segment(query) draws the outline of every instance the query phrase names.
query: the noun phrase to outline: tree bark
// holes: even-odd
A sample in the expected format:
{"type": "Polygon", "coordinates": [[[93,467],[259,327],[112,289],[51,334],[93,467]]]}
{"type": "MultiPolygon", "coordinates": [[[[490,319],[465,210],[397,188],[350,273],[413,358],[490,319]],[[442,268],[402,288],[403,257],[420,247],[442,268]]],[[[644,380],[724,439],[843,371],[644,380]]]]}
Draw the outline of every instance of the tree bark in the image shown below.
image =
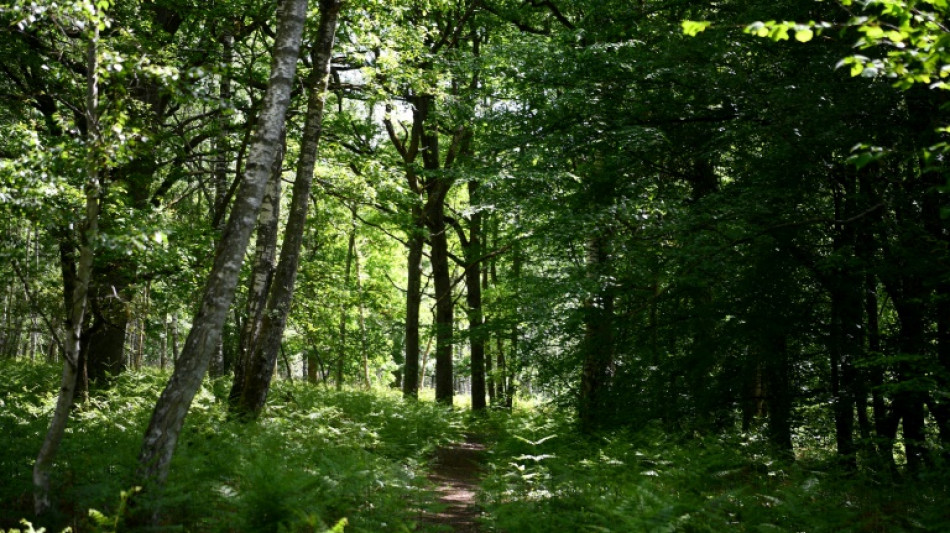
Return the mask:
{"type": "Polygon", "coordinates": [[[420,350],[419,320],[421,301],[421,269],[424,241],[421,209],[414,205],[412,209],[413,226],[409,233],[408,244],[407,279],[405,342],[405,369],[403,377],[403,397],[417,399],[420,385],[420,370],[419,366],[420,350]]]}
{"type": "MultiPolygon", "coordinates": [[[[436,386],[435,397],[438,402],[449,405],[453,403],[454,396],[453,377],[453,344],[454,303],[451,292],[451,281],[449,271],[448,247],[442,201],[435,199],[425,218],[430,232],[431,260],[436,302],[436,346],[435,350],[436,364],[436,386]]],[[[434,197],[430,191],[430,200],[434,197]]]]}
{"type": "Polygon", "coordinates": [[[794,454],[791,431],[791,415],[792,411],[791,382],[790,375],[792,371],[789,359],[787,335],[783,332],[768,332],[764,340],[765,346],[764,360],[767,373],[769,412],[768,437],[780,456],[787,460],[794,460],[794,454]]]}
{"type": "MultiPolygon", "coordinates": [[[[365,311],[359,254],[359,247],[354,242],[354,252],[353,256],[355,275],[358,309],[358,318],[360,333],[360,355],[363,386],[367,391],[371,386],[368,357],[368,343],[366,326],[365,321],[365,311]]],[[[351,207],[353,212],[354,224],[357,217],[355,207],[351,207]]]]}
{"type": "Polygon", "coordinates": [[[348,239],[347,253],[345,260],[345,266],[343,286],[344,295],[340,301],[339,348],[336,364],[336,370],[335,383],[337,391],[342,390],[344,375],[344,367],[346,351],[346,342],[347,330],[346,326],[347,318],[347,306],[346,301],[349,294],[349,288],[355,242],[355,228],[352,228],[348,239]]]}
{"type": "Polygon", "coordinates": [[[444,211],[446,198],[453,181],[441,169],[439,141],[439,135],[435,124],[430,123],[430,114],[435,104],[432,95],[424,95],[412,99],[414,128],[420,131],[420,150],[423,160],[423,167],[429,172],[424,181],[426,200],[423,211],[426,226],[429,233],[430,256],[436,304],[435,324],[436,338],[435,356],[436,360],[436,384],[435,399],[441,403],[451,405],[454,399],[453,358],[454,301],[451,292],[452,285],[449,269],[447,230],[444,211]]]}
{"type": "Polygon", "coordinates": [[[244,388],[248,363],[257,345],[269,294],[276,268],[277,243],[282,169],[283,168],[282,155],[285,149],[286,132],[283,133],[281,144],[281,150],[275,158],[271,171],[271,176],[264,194],[261,210],[258,217],[253,271],[248,282],[248,292],[246,306],[246,317],[240,331],[238,354],[235,363],[232,385],[229,395],[229,409],[236,409],[244,388]]]}
{"type": "Polygon", "coordinates": [[[64,276],[69,276],[71,268],[63,264],[64,288],[72,285],[73,289],[67,310],[68,314],[69,336],[65,343],[64,362],[59,395],[48,431],[34,464],[33,473],[34,495],[34,510],[37,515],[43,515],[50,507],[50,474],[57,451],[62,441],[76,389],[80,358],[82,326],[86,308],[88,287],[91,276],[95,243],[98,231],[100,179],[99,170],[99,151],[101,142],[98,119],[98,46],[99,34],[97,23],[92,21],[93,28],[87,52],[87,75],[86,108],[88,158],[84,221],[81,233],[79,264],[77,268],[75,281],[71,282],[64,276]]]}
{"type": "Polygon", "coordinates": [[[316,39],[311,50],[312,70],[306,85],[309,90],[307,112],[296,175],[293,187],[289,213],[279,260],[276,270],[259,339],[248,365],[239,410],[247,415],[258,416],[264,407],[274,371],[292,301],[310,200],[310,194],[319,144],[322,136],[322,128],[326,94],[338,17],[343,4],[342,0],[320,0],[319,7],[321,17],[316,39]]]}
{"type": "Polygon", "coordinates": [[[178,319],[177,315],[173,315],[171,322],[171,340],[172,362],[176,366],[179,359],[180,350],[179,352],[179,344],[178,319]]]}
{"type": "MultiPolygon", "coordinates": [[[[583,345],[583,364],[580,385],[580,401],[578,415],[581,426],[586,432],[598,425],[606,407],[605,395],[610,385],[610,369],[613,363],[613,295],[609,289],[599,289],[585,306],[585,335],[583,345]]],[[[609,258],[604,237],[594,237],[588,244],[588,253],[587,264],[589,275],[596,285],[600,285],[600,278],[604,275],[609,258]]]]}
{"type": "Polygon", "coordinates": [[[274,44],[270,78],[254,142],[251,148],[244,181],[236,199],[215,255],[215,260],[203,294],[201,306],[195,318],[174,372],[158,401],[146,431],[139,459],[139,473],[146,487],[153,484],[163,484],[167,476],[172,456],[188,410],[206,372],[212,355],[217,346],[228,310],[233,299],[243,258],[260,206],[271,167],[278,151],[300,48],[303,26],[306,18],[307,0],[283,0],[278,9],[278,27],[274,44]]]}
{"type": "MultiPolygon", "coordinates": [[[[482,253],[481,238],[482,215],[476,208],[469,220],[469,235],[466,250],[466,263],[465,270],[467,314],[469,325],[471,372],[472,377],[471,394],[472,409],[478,411],[486,408],[486,381],[485,340],[482,311],[481,271],[482,273],[480,258],[482,253]]],[[[478,184],[474,181],[468,181],[469,202],[475,207],[478,202],[478,184]]]]}
{"type": "MultiPolygon", "coordinates": [[[[486,387],[489,405],[495,406],[497,402],[496,372],[493,358],[494,354],[491,345],[493,331],[492,323],[494,315],[490,317],[483,313],[482,322],[484,334],[483,337],[483,344],[485,352],[485,363],[486,387]]],[[[493,258],[490,263],[483,266],[481,284],[483,293],[489,289],[489,273],[494,260],[493,258]]],[[[490,245],[488,235],[486,235],[484,247],[488,249],[490,245]]]]}
{"type": "MultiPolygon", "coordinates": [[[[855,363],[863,353],[865,337],[862,329],[864,308],[862,294],[864,287],[864,281],[856,252],[859,243],[857,229],[853,223],[836,222],[833,229],[832,246],[834,257],[829,273],[819,279],[827,290],[830,298],[830,328],[828,336],[828,346],[830,358],[832,409],[835,422],[835,435],[838,455],[845,465],[852,469],[857,468],[856,445],[854,439],[857,378],[855,363]]],[[[857,179],[853,172],[845,171],[836,174],[833,195],[835,221],[849,220],[858,210],[857,179]]]]}
{"type": "MultiPolygon", "coordinates": [[[[219,235],[223,232],[226,219],[224,215],[227,210],[228,198],[229,140],[230,121],[228,113],[221,111],[218,118],[218,130],[215,142],[216,159],[213,164],[214,192],[213,204],[210,215],[215,228],[219,235]]],[[[223,46],[222,55],[222,62],[226,66],[219,83],[219,97],[221,102],[230,103],[232,96],[232,88],[228,70],[233,58],[234,38],[226,28],[221,40],[223,46]]],[[[218,345],[212,356],[209,372],[212,376],[221,376],[225,374],[227,366],[223,336],[219,336],[218,345]]],[[[280,153],[275,160],[281,159],[280,153]]]]}
{"type": "Polygon", "coordinates": [[[91,382],[100,382],[110,375],[117,375],[126,369],[127,365],[125,346],[125,341],[128,331],[130,309],[128,289],[131,284],[130,271],[133,267],[128,265],[118,265],[111,262],[94,266],[88,296],[89,326],[83,334],[84,367],[91,382]]]}

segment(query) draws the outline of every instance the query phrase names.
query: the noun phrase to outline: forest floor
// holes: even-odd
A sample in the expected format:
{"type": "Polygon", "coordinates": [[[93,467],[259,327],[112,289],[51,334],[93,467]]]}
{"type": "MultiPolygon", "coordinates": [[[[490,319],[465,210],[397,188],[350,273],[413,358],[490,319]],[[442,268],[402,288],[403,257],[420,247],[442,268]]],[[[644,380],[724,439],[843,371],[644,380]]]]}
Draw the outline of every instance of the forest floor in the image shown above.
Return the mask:
{"type": "Polygon", "coordinates": [[[476,495],[482,471],[482,462],[485,448],[474,435],[468,435],[465,442],[447,445],[436,450],[428,478],[433,482],[438,498],[438,504],[423,512],[420,518],[420,523],[423,531],[438,531],[462,533],[478,533],[480,529],[478,522],[480,511],[476,503],[476,495]]]}

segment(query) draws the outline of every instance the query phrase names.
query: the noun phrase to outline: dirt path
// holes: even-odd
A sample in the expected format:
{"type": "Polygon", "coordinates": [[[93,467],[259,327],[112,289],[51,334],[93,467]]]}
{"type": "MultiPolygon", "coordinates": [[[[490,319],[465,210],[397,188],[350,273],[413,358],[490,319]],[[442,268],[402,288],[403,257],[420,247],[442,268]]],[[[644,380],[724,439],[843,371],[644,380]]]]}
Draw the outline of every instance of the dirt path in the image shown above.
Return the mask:
{"type": "Polygon", "coordinates": [[[434,510],[424,511],[420,519],[420,531],[435,532],[477,533],[480,531],[477,521],[479,514],[475,499],[481,468],[481,455],[484,451],[484,446],[471,437],[467,441],[437,449],[429,478],[434,483],[439,496],[438,505],[434,510]]]}

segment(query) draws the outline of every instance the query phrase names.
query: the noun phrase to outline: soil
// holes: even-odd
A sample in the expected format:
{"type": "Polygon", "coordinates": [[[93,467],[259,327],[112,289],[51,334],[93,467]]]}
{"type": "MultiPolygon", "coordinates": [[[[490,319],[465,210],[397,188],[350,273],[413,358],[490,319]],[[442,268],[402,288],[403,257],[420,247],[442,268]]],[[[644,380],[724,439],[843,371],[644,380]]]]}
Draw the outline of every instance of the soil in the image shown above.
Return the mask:
{"type": "Polygon", "coordinates": [[[481,472],[481,461],[485,448],[475,438],[469,437],[466,442],[453,444],[436,450],[429,477],[434,484],[439,503],[429,510],[423,511],[420,520],[420,530],[430,532],[478,533],[480,530],[477,518],[481,515],[475,499],[481,472]]]}

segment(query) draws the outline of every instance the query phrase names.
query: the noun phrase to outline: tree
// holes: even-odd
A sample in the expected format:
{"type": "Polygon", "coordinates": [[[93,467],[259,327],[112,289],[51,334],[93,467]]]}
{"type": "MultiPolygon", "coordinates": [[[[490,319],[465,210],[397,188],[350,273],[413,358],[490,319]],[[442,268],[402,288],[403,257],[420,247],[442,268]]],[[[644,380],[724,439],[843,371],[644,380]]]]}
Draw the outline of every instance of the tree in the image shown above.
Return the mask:
{"type": "Polygon", "coordinates": [[[66,318],[68,336],[63,345],[63,370],[59,395],[49,428],[33,468],[34,496],[34,510],[38,516],[44,513],[50,508],[50,471],[65,430],[80,372],[81,342],[81,332],[87,304],[86,293],[91,279],[95,245],[98,235],[100,180],[103,147],[100,129],[99,92],[99,26],[105,24],[105,19],[95,9],[84,22],[89,25],[86,62],[87,75],[86,88],[85,119],[87,147],[86,161],[85,210],[81,226],[78,265],[74,265],[68,255],[63,258],[63,277],[65,301],[68,314],[66,318]]]}
{"type": "Polygon", "coordinates": [[[246,174],[215,255],[214,263],[203,293],[201,307],[196,315],[174,371],[156,406],[146,431],[142,450],[139,456],[140,471],[147,484],[163,483],[187,412],[205,374],[213,352],[217,347],[222,328],[233,297],[241,264],[261,203],[265,187],[278,151],[300,47],[307,6],[306,0],[284,0],[278,10],[276,36],[274,42],[270,78],[254,141],[250,148],[246,174]]]}
{"type": "Polygon", "coordinates": [[[235,388],[241,392],[231,394],[240,398],[238,410],[253,415],[259,414],[265,403],[293,296],[310,198],[310,192],[319,143],[321,138],[324,107],[338,17],[344,2],[337,0],[320,0],[320,24],[311,53],[313,69],[307,83],[310,92],[303,137],[301,142],[302,148],[291,200],[290,213],[286,227],[279,261],[276,268],[266,311],[263,315],[259,333],[249,360],[242,388],[235,381],[235,388]]]}

